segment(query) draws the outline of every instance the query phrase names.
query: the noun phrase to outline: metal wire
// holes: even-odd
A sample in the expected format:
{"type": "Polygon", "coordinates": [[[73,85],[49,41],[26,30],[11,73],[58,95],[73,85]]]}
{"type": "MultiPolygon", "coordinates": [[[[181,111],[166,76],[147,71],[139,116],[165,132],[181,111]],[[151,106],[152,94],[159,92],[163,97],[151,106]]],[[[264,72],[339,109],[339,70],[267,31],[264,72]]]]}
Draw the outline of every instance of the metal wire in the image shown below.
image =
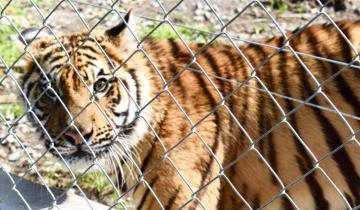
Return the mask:
{"type": "MultiPolygon", "coordinates": [[[[22,177],[26,177],[31,171],[35,172],[41,184],[45,186],[52,199],[52,208],[59,208],[58,203],[59,196],[54,194],[53,190],[46,184],[46,178],[39,172],[38,163],[51,150],[55,151],[71,175],[72,181],[64,190],[64,194],[72,188],[77,188],[80,194],[84,198],[89,208],[93,209],[88,196],[78,183],[79,179],[95,167],[99,170],[116,191],[117,198],[109,209],[120,207],[127,210],[127,205],[123,204],[122,200],[131,194],[132,190],[140,185],[145,186],[163,210],[164,206],[149,183],[145,180],[145,176],[161,163],[167,161],[178,175],[183,183],[190,190],[191,195],[181,208],[185,208],[191,202],[196,202],[205,210],[207,206],[197,197],[200,192],[218,179],[224,179],[238,197],[248,209],[253,209],[250,203],[238,190],[224,172],[251,152],[256,154],[272,175],[280,186],[281,190],[258,209],[264,209],[278,198],[284,196],[295,209],[299,209],[298,205],[287,191],[316,171],[322,174],[327,181],[343,200],[348,209],[358,209],[360,206],[352,206],[344,194],[321,166],[321,162],[353,142],[360,149],[360,144],[356,136],[360,132],[352,127],[348,119],[360,121],[360,117],[340,110],[335,105],[333,100],[323,91],[323,87],[349,68],[360,70],[358,51],[346,36],[327,13],[325,7],[329,3],[323,4],[318,0],[319,9],[316,15],[299,28],[298,32],[288,36],[272,14],[261,1],[255,0],[247,1],[246,5],[233,17],[228,21],[223,20],[210,1],[206,0],[199,0],[214,17],[219,30],[216,32],[206,31],[176,23],[170,18],[183,1],[179,0],[170,8],[165,7],[162,1],[154,0],[160,9],[160,19],[143,15],[134,15],[141,19],[151,21],[155,24],[150,32],[143,37],[139,37],[134,29],[127,25],[130,32],[137,44],[137,49],[128,56],[121,65],[116,67],[108,55],[94,37],[93,32],[108,16],[115,15],[124,21],[125,10],[118,8],[119,0],[107,1],[96,3],[78,0],[62,0],[52,4],[52,9],[45,15],[35,0],[29,0],[29,4],[35,9],[42,21],[40,29],[35,37],[39,35],[41,30],[48,30],[54,39],[64,51],[67,57],[66,65],[73,69],[92,97],[91,101],[76,115],[72,115],[61,98],[50,85],[43,92],[35,101],[30,102],[23,90],[18,79],[15,74],[15,68],[19,68],[19,63],[22,57],[27,55],[33,60],[48,83],[52,84],[46,73],[29,48],[31,41],[27,43],[17,59],[12,63],[7,63],[2,56],[0,58],[3,74],[0,78],[0,85],[6,80],[12,80],[25,102],[26,108],[25,112],[14,120],[9,120],[0,113],[0,121],[6,129],[6,135],[0,139],[1,143],[12,137],[24,152],[30,163],[22,177]],[[106,171],[104,164],[92,149],[75,124],[75,120],[88,107],[94,104],[110,126],[112,122],[100,105],[96,102],[94,93],[81,76],[77,68],[71,61],[74,54],[69,55],[54,29],[49,23],[55,12],[65,6],[70,7],[72,12],[77,16],[88,34],[88,39],[81,43],[75,52],[89,41],[95,42],[97,46],[107,60],[111,64],[113,77],[117,77],[115,73],[121,69],[136,53],[141,53],[150,64],[163,83],[163,87],[155,96],[144,103],[138,103],[122,80],[118,79],[137,109],[137,117],[148,127],[150,132],[159,142],[164,155],[145,171],[141,171],[138,163],[131,158],[128,160],[138,176],[135,183],[122,193],[106,171]],[[289,117],[304,106],[308,106],[337,115],[346,126],[350,133],[349,139],[330,152],[318,158],[290,122],[289,117]],[[312,160],[312,168],[290,183],[285,183],[256,146],[280,126],[286,126],[304,148],[312,160]],[[296,98],[271,91],[257,74],[258,69],[267,64],[272,57],[282,52],[290,53],[301,65],[316,86],[314,93],[306,99],[296,98]],[[281,120],[267,131],[254,140],[225,102],[230,97],[236,93],[240,88],[250,88],[268,96],[275,108],[281,115],[281,120]],[[301,52],[294,50],[290,44],[291,40],[321,17],[325,18],[329,24],[333,25],[356,56],[348,63],[301,52]],[[248,148],[227,165],[223,165],[205,139],[197,129],[200,123],[220,109],[224,109],[243,133],[249,144],[248,148]],[[169,85],[181,76],[186,70],[202,75],[218,94],[219,100],[209,113],[197,121],[193,121],[174,95],[169,89],[169,85]],[[163,25],[170,26],[176,37],[191,55],[191,62],[184,66],[179,66],[182,70],[170,80],[166,80],[164,76],[143,47],[142,43],[163,25]],[[190,183],[180,171],[179,166],[170,158],[170,154],[184,141],[192,135],[196,136],[220,170],[217,176],[211,178],[208,182],[196,189],[190,183]],[[244,81],[239,81],[233,78],[227,78],[209,73],[197,60],[197,56],[205,49],[220,39],[228,41],[243,59],[251,71],[249,77],[244,81]],[[185,135],[171,148],[167,148],[160,136],[150,122],[146,109],[150,105],[163,94],[167,94],[171,100],[181,112],[191,127],[190,131],[185,135]],[[232,36],[227,32],[227,28],[253,7],[259,8],[274,26],[276,31],[285,38],[282,46],[272,46],[254,41],[232,36]],[[80,174],[75,173],[53,143],[64,134],[70,128],[75,129],[85,143],[94,158],[93,163],[80,174]],[[44,126],[34,110],[34,106],[47,91],[51,91],[57,98],[70,118],[68,126],[53,138],[44,126]],[[49,139],[50,143],[48,151],[36,159],[31,156],[23,141],[19,138],[14,130],[21,120],[31,115],[39,126],[43,138],[49,139]],[[320,83],[303,60],[303,58],[309,58],[343,66],[340,70],[335,74],[320,83]],[[239,47],[239,43],[251,44],[264,48],[270,48],[275,51],[260,63],[254,66],[239,47]],[[184,28],[197,32],[205,33],[211,37],[197,52],[192,51],[186,40],[177,29],[184,28]],[[89,24],[79,9],[80,6],[91,7],[106,11],[94,25],[89,24]],[[217,80],[231,84],[237,87],[234,91],[225,96],[216,85],[217,80]],[[297,103],[293,109],[286,112],[280,104],[279,98],[297,103]],[[329,105],[328,107],[313,103],[312,99],[321,95],[329,105]],[[253,85],[248,81],[254,81],[258,86],[253,85]]],[[[4,4],[0,4],[0,21],[4,21],[21,37],[19,26],[12,20],[11,15],[7,15],[7,8],[16,1],[10,0],[4,4]]],[[[15,180],[1,161],[0,169],[5,172],[11,181],[13,189],[28,209],[32,209],[31,205],[17,188],[21,179],[15,180]]],[[[116,134],[116,128],[112,128],[116,134]]]]}

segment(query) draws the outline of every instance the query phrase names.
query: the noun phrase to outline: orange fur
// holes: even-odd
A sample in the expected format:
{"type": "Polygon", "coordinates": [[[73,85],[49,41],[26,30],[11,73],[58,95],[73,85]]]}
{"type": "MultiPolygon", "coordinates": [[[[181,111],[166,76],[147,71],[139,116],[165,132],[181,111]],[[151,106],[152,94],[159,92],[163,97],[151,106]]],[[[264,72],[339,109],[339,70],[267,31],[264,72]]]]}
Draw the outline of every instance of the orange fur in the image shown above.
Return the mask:
{"type": "MultiPolygon", "coordinates": [[[[162,41],[146,41],[143,46],[145,53],[138,51],[124,64],[120,65],[130,54],[121,38],[110,38],[100,33],[95,36],[116,66],[121,66],[114,75],[125,80],[129,76],[130,69],[134,69],[132,77],[136,76],[140,97],[150,99],[141,102],[140,107],[145,106],[146,115],[152,128],[157,132],[157,138],[150,128],[132,149],[138,152],[138,164],[144,174],[141,178],[136,177],[126,183],[126,187],[133,196],[135,205],[140,209],[176,209],[180,207],[187,209],[246,209],[247,204],[255,209],[265,205],[267,209],[294,209],[286,194],[281,194],[283,185],[287,187],[285,192],[300,209],[346,209],[346,204],[326,176],[333,181],[352,207],[360,204],[359,181],[360,168],[359,141],[351,141],[334,154],[329,153],[351,138],[352,133],[342,119],[336,113],[323,110],[306,105],[285,117],[282,112],[287,113],[302,104],[275,96],[276,102],[263,90],[262,83],[269,91],[304,101],[314,94],[317,87],[306,70],[305,65],[320,83],[326,80],[340,70],[342,66],[299,54],[302,64],[291,51],[280,52],[276,49],[254,45],[246,45],[239,47],[256,71],[252,70],[234,46],[218,43],[207,46],[191,42],[190,47],[196,54],[196,61],[182,43],[171,39],[162,41]],[[312,158],[312,154],[321,162],[317,165],[312,158]],[[263,139],[259,137],[271,130],[263,139]],[[306,146],[314,153],[308,154],[306,146]],[[267,63],[261,63],[271,56],[267,63]],[[276,171],[276,178],[270,170],[276,171]],[[239,87],[240,82],[244,82],[243,86],[239,87]],[[148,89],[142,84],[149,84],[148,89]]],[[[316,25],[308,28],[293,37],[289,43],[294,51],[349,63],[355,54],[333,26],[325,25],[316,25]]],[[[66,82],[57,88],[64,92],[64,103],[72,114],[81,113],[75,121],[79,127],[84,127],[91,120],[99,127],[107,125],[107,121],[91,102],[90,95],[77,76],[71,77],[64,72],[60,77],[66,82]],[[90,103],[85,112],[80,111],[90,103]]],[[[348,68],[321,88],[339,110],[359,117],[360,86],[358,69],[348,68]]],[[[67,124],[65,109],[57,105],[45,127],[58,134],[67,124]]],[[[360,40],[360,22],[338,22],[340,28],[359,51],[360,40]]],[[[65,35],[62,40],[69,45],[69,51],[78,46],[77,42],[87,34],[65,35]]],[[[320,92],[308,103],[333,108],[320,92]]],[[[284,43],[284,38],[276,37],[262,43],[280,48],[284,43]]],[[[345,117],[354,131],[360,128],[360,121],[345,117]]],[[[106,106],[111,102],[105,97],[98,101],[101,107],[107,110],[106,106]]],[[[33,46],[48,45],[50,39],[39,39],[33,46]]],[[[48,47],[35,52],[37,58],[42,59],[48,47]]],[[[99,51],[92,55],[106,63],[103,53],[99,51]]],[[[80,73],[90,71],[85,67],[79,69],[80,73]]],[[[74,73],[71,67],[63,71],[74,73]]],[[[123,90],[121,97],[128,97],[123,90]]],[[[29,69],[34,69],[32,62],[29,69]]],[[[88,84],[95,82],[88,79],[88,84]]],[[[80,61],[75,66],[81,66],[80,61]]],[[[291,37],[293,32],[286,35],[291,37]]]]}

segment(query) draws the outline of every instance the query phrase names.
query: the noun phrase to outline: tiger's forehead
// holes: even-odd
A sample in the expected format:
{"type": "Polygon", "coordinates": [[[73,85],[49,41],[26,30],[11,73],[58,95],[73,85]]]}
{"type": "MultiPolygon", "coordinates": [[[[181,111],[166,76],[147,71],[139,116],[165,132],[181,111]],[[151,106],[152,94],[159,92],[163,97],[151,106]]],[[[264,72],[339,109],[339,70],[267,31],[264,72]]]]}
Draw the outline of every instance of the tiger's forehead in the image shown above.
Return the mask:
{"type": "MultiPolygon", "coordinates": [[[[42,51],[42,57],[44,61],[49,61],[48,58],[51,57],[62,55],[66,56],[70,58],[74,54],[80,54],[84,52],[94,55],[102,55],[105,47],[100,45],[99,41],[93,39],[89,39],[88,37],[70,35],[68,36],[64,36],[59,38],[47,39],[41,42],[40,47],[42,51]]],[[[92,58],[94,57],[89,57],[92,58]]]]}
{"type": "Polygon", "coordinates": [[[47,40],[41,44],[43,48],[40,58],[41,63],[48,73],[52,74],[62,72],[75,71],[85,79],[94,79],[101,74],[102,75],[107,75],[111,74],[112,65],[111,65],[109,60],[110,58],[105,56],[103,50],[98,42],[85,36],[76,36],[64,36],[57,39],[47,40]]]}
{"type": "Polygon", "coordinates": [[[96,38],[85,33],[80,33],[78,34],[74,33],[72,34],[68,34],[62,35],[58,37],[54,36],[51,36],[41,40],[41,47],[45,48],[54,45],[63,45],[67,48],[69,47],[76,48],[83,44],[101,45],[105,39],[101,36],[96,36],[96,38]]]}

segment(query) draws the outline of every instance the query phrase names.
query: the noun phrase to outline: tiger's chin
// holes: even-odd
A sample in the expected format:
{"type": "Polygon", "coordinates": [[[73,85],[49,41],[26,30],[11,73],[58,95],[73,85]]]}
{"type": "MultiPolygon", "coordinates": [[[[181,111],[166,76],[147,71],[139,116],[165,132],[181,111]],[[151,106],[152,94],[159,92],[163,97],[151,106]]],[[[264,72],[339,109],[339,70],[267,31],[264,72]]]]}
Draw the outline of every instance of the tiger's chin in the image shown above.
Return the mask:
{"type": "Polygon", "coordinates": [[[127,159],[128,160],[132,160],[132,149],[138,141],[134,140],[139,138],[136,132],[136,130],[143,127],[138,126],[134,128],[128,130],[134,133],[131,135],[127,135],[124,133],[120,133],[115,139],[112,135],[108,138],[113,140],[103,145],[95,145],[91,146],[89,145],[73,146],[61,145],[60,143],[56,144],[56,143],[53,144],[49,141],[45,141],[45,146],[46,150],[50,152],[54,156],[55,160],[61,164],[66,171],[70,171],[76,173],[93,172],[101,170],[110,173],[121,168],[121,170],[127,159]]]}
{"type": "Polygon", "coordinates": [[[89,152],[82,150],[78,150],[70,154],[53,151],[51,153],[55,158],[58,162],[60,162],[64,169],[69,170],[70,170],[75,173],[94,172],[101,170],[105,170],[106,172],[110,172],[111,168],[109,167],[108,158],[110,154],[109,150],[105,149],[105,150],[99,152],[95,152],[96,158],[93,156],[95,155],[90,152],[89,152]]]}

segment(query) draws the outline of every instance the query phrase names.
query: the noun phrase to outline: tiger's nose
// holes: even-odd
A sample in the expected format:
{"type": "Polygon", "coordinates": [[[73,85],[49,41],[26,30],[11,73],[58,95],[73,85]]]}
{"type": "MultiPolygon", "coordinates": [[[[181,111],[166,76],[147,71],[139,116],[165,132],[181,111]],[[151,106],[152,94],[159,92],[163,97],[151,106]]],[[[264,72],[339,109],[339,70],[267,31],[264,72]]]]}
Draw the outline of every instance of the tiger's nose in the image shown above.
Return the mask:
{"type": "Polygon", "coordinates": [[[90,139],[93,133],[93,129],[87,132],[81,132],[81,134],[75,130],[70,129],[64,133],[65,140],[71,144],[74,145],[80,145],[84,144],[83,138],[84,139],[87,141],[90,139]]]}

